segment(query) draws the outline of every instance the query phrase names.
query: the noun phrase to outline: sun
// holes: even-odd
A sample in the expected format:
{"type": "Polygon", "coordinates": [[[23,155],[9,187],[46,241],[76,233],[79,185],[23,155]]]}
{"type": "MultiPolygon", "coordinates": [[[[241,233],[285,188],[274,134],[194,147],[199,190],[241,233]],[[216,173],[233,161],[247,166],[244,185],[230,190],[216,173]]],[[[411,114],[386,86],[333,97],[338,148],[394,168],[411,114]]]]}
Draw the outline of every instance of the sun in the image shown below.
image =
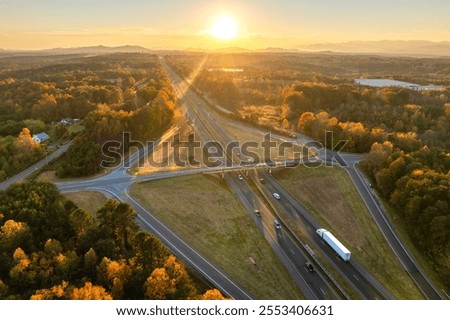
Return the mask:
{"type": "Polygon", "coordinates": [[[224,16],[219,18],[215,21],[211,30],[211,34],[218,39],[223,40],[229,40],[236,37],[238,30],[237,26],[236,21],[228,17],[224,16]]]}

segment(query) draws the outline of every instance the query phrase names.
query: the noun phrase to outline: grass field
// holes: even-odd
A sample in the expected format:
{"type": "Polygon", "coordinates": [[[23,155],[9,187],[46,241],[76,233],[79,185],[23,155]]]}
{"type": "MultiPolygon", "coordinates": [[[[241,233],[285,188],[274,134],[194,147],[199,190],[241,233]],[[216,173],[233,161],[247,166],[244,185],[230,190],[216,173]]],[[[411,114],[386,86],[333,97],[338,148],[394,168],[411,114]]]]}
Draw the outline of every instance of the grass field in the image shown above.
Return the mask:
{"type": "Polygon", "coordinates": [[[329,230],[349,248],[355,258],[361,263],[389,290],[399,299],[423,299],[422,295],[402,266],[389,246],[381,233],[348,175],[344,170],[334,167],[330,168],[326,167],[312,168],[299,167],[294,169],[273,170],[273,175],[298,199],[303,203],[321,224],[325,228],[329,230]]]}
{"type": "Polygon", "coordinates": [[[259,299],[299,299],[303,298],[290,276],[269,245],[260,233],[240,203],[219,177],[197,175],[149,182],[132,186],[131,194],[163,221],[183,239],[206,257],[222,268],[225,272],[255,295],[259,299]]]}
{"type": "Polygon", "coordinates": [[[75,203],[79,208],[84,209],[88,211],[93,214],[94,214],[99,210],[106,200],[106,198],[104,194],[100,192],[96,191],[81,191],[79,192],[64,193],[64,196],[75,203]]]}

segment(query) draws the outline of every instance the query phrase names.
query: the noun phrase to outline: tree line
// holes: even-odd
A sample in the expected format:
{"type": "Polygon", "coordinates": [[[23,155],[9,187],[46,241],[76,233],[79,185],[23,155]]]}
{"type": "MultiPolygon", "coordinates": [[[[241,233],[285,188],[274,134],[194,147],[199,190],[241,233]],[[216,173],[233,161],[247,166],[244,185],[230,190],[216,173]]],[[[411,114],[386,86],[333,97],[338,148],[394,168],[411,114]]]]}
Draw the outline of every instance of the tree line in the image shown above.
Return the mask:
{"type": "Polygon", "coordinates": [[[136,212],[127,204],[108,199],[96,213],[87,212],[62,196],[53,185],[45,183],[28,182],[14,185],[0,194],[0,299],[225,299],[217,289],[204,289],[205,284],[194,279],[180,261],[174,257],[160,240],[153,235],[139,229],[136,220],[136,212]]]}

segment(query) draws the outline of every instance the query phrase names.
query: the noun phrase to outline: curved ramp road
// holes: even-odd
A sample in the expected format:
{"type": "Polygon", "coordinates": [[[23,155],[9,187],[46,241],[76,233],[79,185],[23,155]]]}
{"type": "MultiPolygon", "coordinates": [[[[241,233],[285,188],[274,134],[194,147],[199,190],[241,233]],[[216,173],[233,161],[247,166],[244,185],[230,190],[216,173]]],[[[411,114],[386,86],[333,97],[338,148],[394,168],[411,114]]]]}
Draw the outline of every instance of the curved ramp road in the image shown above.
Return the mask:
{"type": "Polygon", "coordinates": [[[420,268],[418,264],[412,256],[403,245],[391,225],[386,214],[379,202],[377,198],[373,195],[371,190],[368,186],[368,182],[365,182],[358,170],[354,165],[345,169],[348,170],[347,171],[373,217],[392,249],[410,276],[425,296],[429,299],[434,300],[443,299],[443,297],[426,276],[420,268]]]}

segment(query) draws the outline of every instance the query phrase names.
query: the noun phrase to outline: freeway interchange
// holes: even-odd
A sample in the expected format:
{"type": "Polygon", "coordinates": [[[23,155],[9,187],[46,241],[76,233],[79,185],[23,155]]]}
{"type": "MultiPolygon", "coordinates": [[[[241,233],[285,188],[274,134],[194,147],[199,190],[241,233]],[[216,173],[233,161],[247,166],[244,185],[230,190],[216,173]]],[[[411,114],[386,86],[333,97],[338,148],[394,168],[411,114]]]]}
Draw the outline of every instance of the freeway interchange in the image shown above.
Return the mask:
{"type": "MultiPolygon", "coordinates": [[[[199,272],[226,295],[235,299],[255,299],[253,295],[228,276],[226,272],[209,261],[168,228],[147,209],[129,195],[128,191],[132,184],[147,181],[201,173],[221,173],[225,181],[240,201],[288,271],[294,281],[307,299],[350,299],[349,295],[328,269],[330,265],[361,299],[394,299],[395,297],[374,278],[358,261],[357,255],[347,262],[337,258],[335,252],[317,236],[315,230],[320,227],[305,207],[280,184],[269,172],[272,165],[286,165],[286,161],[275,164],[242,164],[240,154],[224,152],[234,165],[230,167],[202,167],[132,176],[127,171],[128,167],[123,163],[106,175],[95,179],[57,183],[58,189],[62,192],[69,192],[89,190],[98,190],[121,201],[129,203],[138,213],[138,219],[142,227],[158,236],[177,256],[199,272]],[[306,240],[299,239],[290,226],[301,223],[306,229],[306,240]],[[311,273],[305,266],[306,261],[311,261],[317,271],[311,273]],[[281,228],[274,228],[274,219],[281,221],[281,228]],[[273,197],[274,192],[280,195],[279,201],[273,197]],[[319,256],[326,261],[326,268],[318,257],[319,256]]],[[[355,166],[362,156],[350,154],[337,154],[320,148],[317,153],[317,160],[335,164],[346,164],[345,168],[390,247],[410,276],[427,299],[442,299],[441,295],[421,270],[418,264],[403,245],[393,229],[381,205],[355,166]]],[[[204,100],[189,88],[189,84],[173,72],[161,58],[162,64],[178,95],[181,109],[185,117],[192,125],[202,141],[216,141],[225,146],[232,140],[223,128],[224,121],[232,122],[208,107],[204,100]]],[[[135,153],[127,160],[128,164],[132,164],[153,151],[156,146],[170,137],[178,130],[174,127],[166,132],[159,140],[135,153]]],[[[37,164],[6,182],[0,184],[0,190],[6,188],[12,183],[24,178],[46,163],[37,164]]],[[[313,142],[307,137],[297,134],[290,141],[304,145],[313,142]]],[[[233,121],[232,125],[241,130],[258,130],[233,121]]],[[[54,158],[66,150],[67,146],[51,157],[54,158]]]]}

